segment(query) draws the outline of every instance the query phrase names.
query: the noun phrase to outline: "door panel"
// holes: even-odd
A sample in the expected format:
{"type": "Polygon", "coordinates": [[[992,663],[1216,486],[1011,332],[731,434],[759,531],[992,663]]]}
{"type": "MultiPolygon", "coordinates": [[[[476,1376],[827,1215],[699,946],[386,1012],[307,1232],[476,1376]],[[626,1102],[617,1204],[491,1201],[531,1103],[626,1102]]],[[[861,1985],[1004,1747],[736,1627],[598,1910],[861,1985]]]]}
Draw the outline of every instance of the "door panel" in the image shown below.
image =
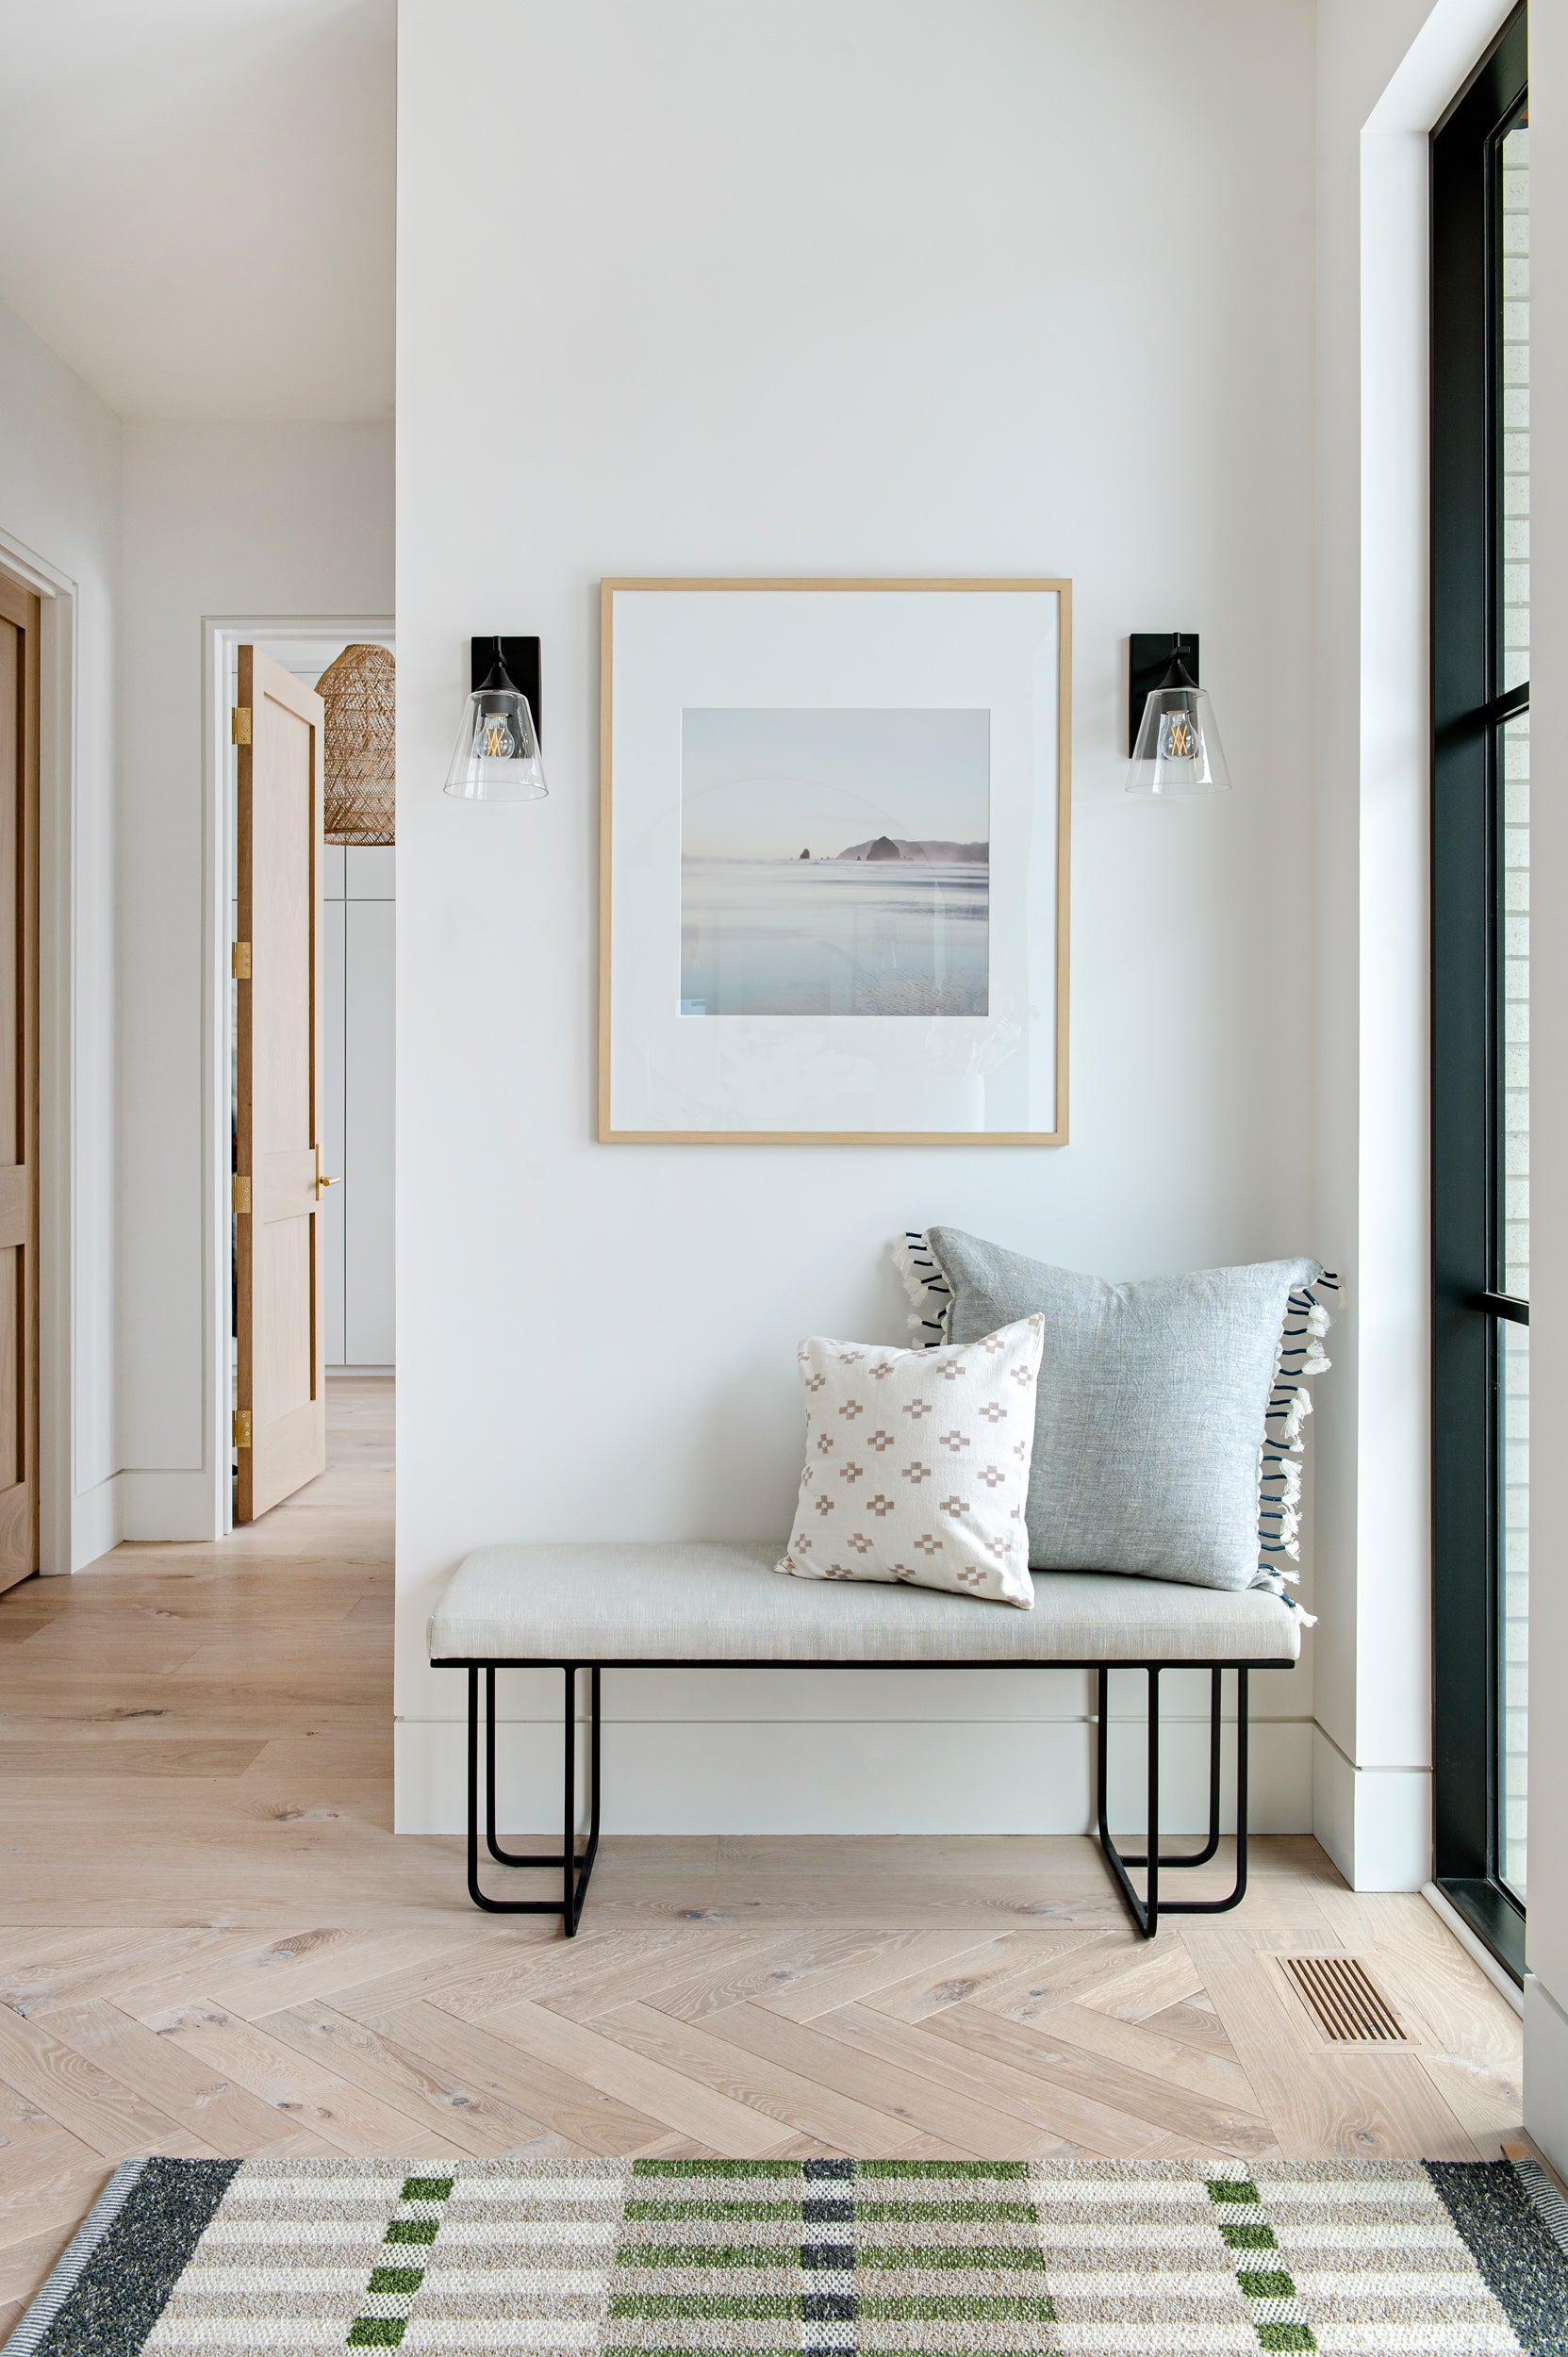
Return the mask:
{"type": "Polygon", "coordinates": [[[239,937],[250,947],[250,971],[238,981],[237,1175],[249,1182],[250,1208],[237,1216],[239,1466],[236,1520],[247,1523],[325,1468],[324,1292],[322,1259],[323,1024],[322,701],[257,649],[239,649],[239,705],[249,716],[249,743],[241,733],[239,759],[239,937]]]}
{"type": "Polygon", "coordinates": [[[37,1235],[37,1030],[39,600],[0,575],[0,1590],[37,1570],[37,1415],[38,1383],[37,1235]]]}

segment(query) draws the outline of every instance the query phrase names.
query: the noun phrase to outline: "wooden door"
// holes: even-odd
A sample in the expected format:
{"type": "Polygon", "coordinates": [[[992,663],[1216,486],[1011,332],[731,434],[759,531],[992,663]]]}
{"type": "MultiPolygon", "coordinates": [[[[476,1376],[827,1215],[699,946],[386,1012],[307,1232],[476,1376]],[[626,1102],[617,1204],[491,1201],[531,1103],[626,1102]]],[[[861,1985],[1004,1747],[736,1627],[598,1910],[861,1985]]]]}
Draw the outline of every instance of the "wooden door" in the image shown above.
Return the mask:
{"type": "Polygon", "coordinates": [[[249,1522],[325,1469],[325,1311],[322,1198],[331,1179],[323,1170],[322,701],[261,651],[239,649],[239,886],[236,1220],[238,1363],[236,1393],[237,1522],[249,1522]]]}
{"type": "Polygon", "coordinates": [[[40,601],[8,578],[0,574],[0,1591],[38,1569],[38,1114],[37,1104],[39,717],[40,601]]]}

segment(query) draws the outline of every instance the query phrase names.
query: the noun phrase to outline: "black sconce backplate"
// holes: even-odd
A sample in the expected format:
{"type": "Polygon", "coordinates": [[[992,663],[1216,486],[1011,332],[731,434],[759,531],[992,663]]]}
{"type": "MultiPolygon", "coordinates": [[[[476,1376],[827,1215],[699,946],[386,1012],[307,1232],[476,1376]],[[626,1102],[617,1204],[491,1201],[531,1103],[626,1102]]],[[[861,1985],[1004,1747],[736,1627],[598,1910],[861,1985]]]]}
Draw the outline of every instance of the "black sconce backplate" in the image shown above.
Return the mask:
{"type": "MultiPolygon", "coordinates": [[[[1161,684],[1170,665],[1178,639],[1172,633],[1130,635],[1129,756],[1135,749],[1138,731],[1147,696],[1161,684]]],[[[1198,639],[1197,633],[1181,632],[1182,661],[1195,684],[1199,682],[1198,639]]]]}
{"type": "MultiPolygon", "coordinates": [[[[500,636],[503,660],[512,682],[527,700],[537,737],[542,747],[542,726],[540,698],[540,639],[536,636],[500,636]]],[[[470,637],[470,692],[479,690],[495,659],[496,636],[490,635],[470,637]]]]}

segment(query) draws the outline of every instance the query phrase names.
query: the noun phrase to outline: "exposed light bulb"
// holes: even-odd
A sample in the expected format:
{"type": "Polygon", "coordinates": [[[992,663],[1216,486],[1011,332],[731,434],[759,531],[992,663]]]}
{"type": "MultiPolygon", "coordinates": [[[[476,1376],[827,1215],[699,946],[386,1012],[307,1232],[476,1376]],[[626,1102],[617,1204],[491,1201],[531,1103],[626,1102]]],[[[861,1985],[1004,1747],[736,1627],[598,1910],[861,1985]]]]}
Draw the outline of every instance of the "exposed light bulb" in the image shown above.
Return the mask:
{"type": "Polygon", "coordinates": [[[470,800],[520,801],[542,799],[548,795],[534,720],[527,699],[516,686],[504,668],[498,640],[496,659],[487,679],[465,701],[463,717],[444,789],[448,795],[470,800]]]}

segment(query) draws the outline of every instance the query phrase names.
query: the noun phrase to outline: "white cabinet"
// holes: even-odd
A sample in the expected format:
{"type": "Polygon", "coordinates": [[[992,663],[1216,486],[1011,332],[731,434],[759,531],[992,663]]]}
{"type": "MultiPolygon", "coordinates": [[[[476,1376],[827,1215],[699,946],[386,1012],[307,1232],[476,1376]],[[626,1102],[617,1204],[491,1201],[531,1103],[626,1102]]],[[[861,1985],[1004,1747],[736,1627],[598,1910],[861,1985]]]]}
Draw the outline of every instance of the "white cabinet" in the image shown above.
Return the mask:
{"type": "Polygon", "coordinates": [[[328,1169],[342,1180],[325,1198],[328,1365],[387,1368],[394,1363],[395,850],[390,848],[326,847],[325,870],[325,1139],[328,1169]]]}

